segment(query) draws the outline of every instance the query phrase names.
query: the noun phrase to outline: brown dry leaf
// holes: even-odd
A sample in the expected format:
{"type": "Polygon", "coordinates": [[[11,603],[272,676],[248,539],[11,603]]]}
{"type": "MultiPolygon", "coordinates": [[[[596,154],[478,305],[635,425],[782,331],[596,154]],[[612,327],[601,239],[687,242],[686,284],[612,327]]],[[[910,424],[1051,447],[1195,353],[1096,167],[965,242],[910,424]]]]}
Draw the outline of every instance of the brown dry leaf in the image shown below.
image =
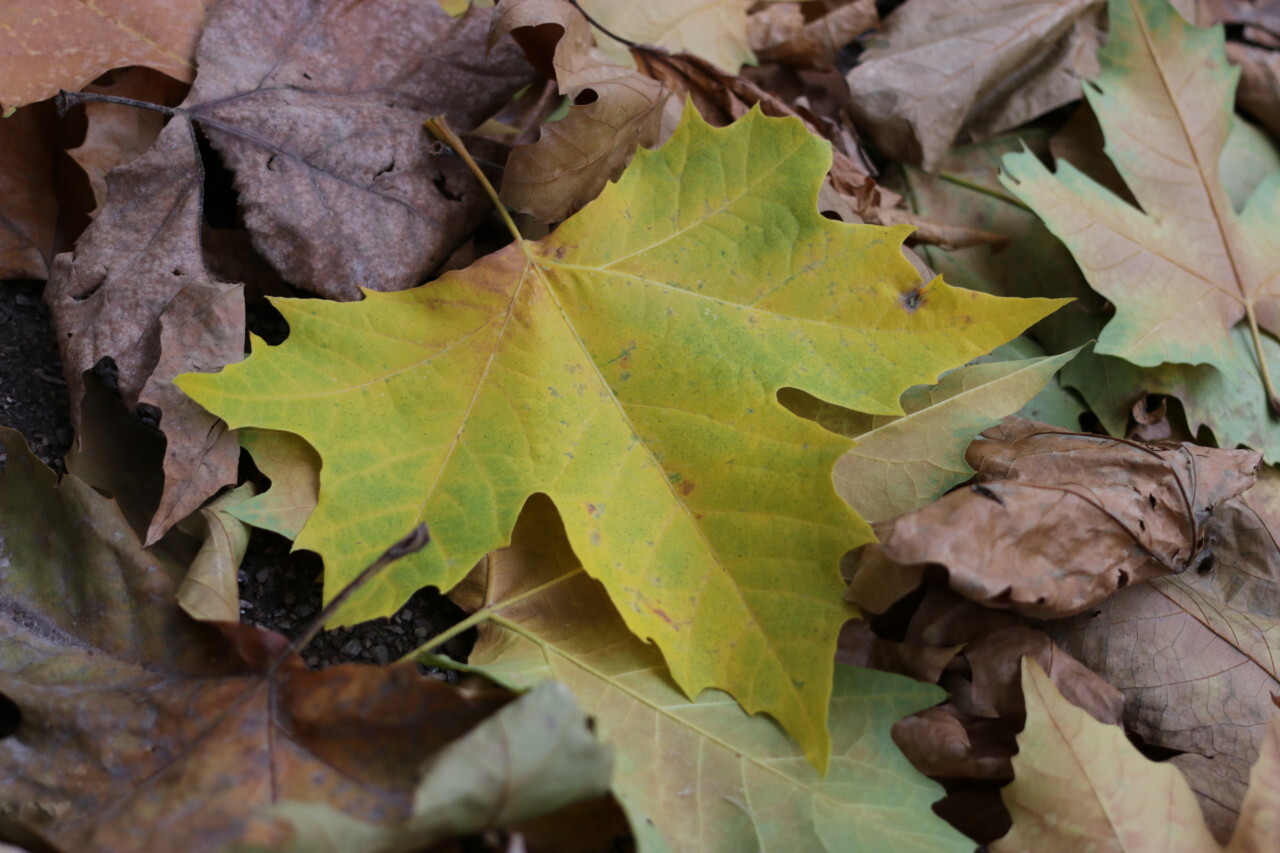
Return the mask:
{"type": "Polygon", "coordinates": [[[669,94],[660,83],[608,59],[595,46],[591,29],[580,12],[563,0],[502,0],[495,13],[489,39],[490,48],[509,32],[534,66],[559,84],[559,92],[573,100],[566,117],[542,125],[540,138],[533,144],[515,147],[508,159],[501,189],[502,200],[517,210],[531,214],[539,222],[559,222],[596,197],[607,182],[617,177],[639,145],[652,146],[658,139],[663,106],[669,94]]]}
{"type": "MultiPolygon", "coordinates": [[[[579,0],[580,5],[593,20],[612,33],[635,44],[656,46],[675,53],[685,52],[694,55],[731,74],[736,74],[744,63],[755,63],[746,36],[747,12],[755,0],[647,0],[641,3],[627,3],[614,0],[579,0]]],[[[629,47],[597,29],[600,48],[618,63],[630,64],[629,47]]]]}
{"type": "Polygon", "coordinates": [[[885,20],[884,43],[872,45],[847,77],[852,95],[851,108],[860,125],[889,157],[933,171],[952,144],[964,137],[977,141],[1024,123],[1081,96],[1080,75],[1091,75],[1098,69],[1094,55],[1102,0],[978,0],[911,0],[885,20]]]}
{"type": "Polygon", "coordinates": [[[434,5],[378,0],[354,6],[331,0],[314,7],[301,1],[269,5],[233,0],[214,10],[199,49],[201,72],[189,95],[149,152],[108,176],[109,198],[73,252],[57,257],[46,297],[52,309],[71,398],[73,423],[79,433],[83,372],[109,357],[118,367],[120,392],[127,405],[158,408],[166,441],[166,486],[146,540],[152,543],[224,485],[235,481],[239,447],[223,425],[169,383],[178,373],[217,370],[241,357],[245,323],[239,287],[215,281],[205,266],[201,235],[204,176],[192,121],[198,124],[233,170],[249,229],[259,250],[296,284],[336,298],[357,298],[360,286],[389,291],[417,284],[484,214],[486,201],[461,162],[426,154],[422,118],[442,111],[460,127],[475,124],[531,74],[513,46],[481,59],[489,12],[474,12],[456,22],[434,5]],[[379,62],[361,59],[377,33],[379,62]],[[425,62],[420,54],[427,43],[437,48],[425,62]]]}
{"type": "Polygon", "coordinates": [[[1088,613],[1051,627],[1056,640],[1126,694],[1126,725],[1151,745],[1187,753],[1171,760],[1184,772],[1200,798],[1214,832],[1225,839],[1246,790],[1248,767],[1257,759],[1269,720],[1276,714],[1271,697],[1280,695],[1280,555],[1275,532],[1280,529],[1280,474],[1265,468],[1260,482],[1241,497],[1224,503],[1207,525],[1205,554],[1192,570],[1157,580],[1104,602],[1088,613]]]}
{"type": "MultiPolygon", "coordinates": [[[[1183,571],[1199,562],[1212,509],[1251,486],[1260,456],[1254,451],[1208,449],[1185,444],[1174,447],[1154,447],[1012,419],[971,444],[966,460],[978,471],[971,486],[957,489],[933,504],[898,518],[880,548],[891,561],[901,564],[937,564],[948,568],[951,588],[974,601],[1043,618],[1065,617],[1090,607],[1130,583],[1183,571]]],[[[859,578],[861,584],[874,586],[876,580],[859,578]]]]}
{"type": "Polygon", "coordinates": [[[0,119],[0,280],[22,278],[44,280],[47,276],[54,249],[54,238],[58,215],[58,204],[54,189],[54,157],[56,142],[56,118],[50,102],[31,106],[7,118],[0,119]]]}
{"type": "Polygon", "coordinates": [[[0,690],[21,715],[16,731],[0,741],[0,809],[8,826],[19,826],[62,850],[216,850],[240,836],[255,809],[285,799],[328,802],[372,821],[408,815],[419,765],[509,699],[503,691],[474,694],[419,676],[413,663],[380,668],[345,665],[311,673],[295,654],[272,676],[268,665],[286,647],[283,636],[245,626],[225,624],[217,628],[188,619],[173,601],[183,567],[145,550],[115,505],[71,474],[60,481],[34,458],[17,432],[0,430],[8,461],[0,480],[0,673],[0,690]]]}
{"type": "Polygon", "coordinates": [[[825,69],[834,67],[837,53],[857,37],[879,25],[879,17],[874,0],[855,0],[808,21],[798,2],[774,2],[751,14],[746,25],[750,46],[760,62],[773,62],[810,68],[825,69]]]}
{"type": "MultiPolygon", "coordinates": [[[[132,161],[143,155],[154,143],[166,120],[165,116],[158,112],[99,102],[89,102],[84,106],[87,122],[85,137],[81,145],[66,152],[86,172],[98,209],[106,201],[106,174],[116,167],[132,161]]],[[[143,67],[134,67],[119,73],[115,80],[104,85],[92,84],[83,91],[171,106],[181,102],[189,87],[167,76],[143,67]]]]}
{"type": "Polygon", "coordinates": [[[206,0],[177,0],[160,4],[147,0],[99,0],[89,3],[78,0],[45,0],[37,4],[18,2],[0,5],[0,104],[5,110],[53,97],[61,89],[76,92],[107,71],[128,66],[147,66],[182,81],[191,81],[195,70],[193,59],[196,43],[206,16],[206,0]]]}
{"type": "Polygon", "coordinates": [[[1241,76],[1236,95],[1238,107],[1263,125],[1274,138],[1280,139],[1280,52],[1228,41],[1226,48],[1228,59],[1241,68],[1241,76]]]}

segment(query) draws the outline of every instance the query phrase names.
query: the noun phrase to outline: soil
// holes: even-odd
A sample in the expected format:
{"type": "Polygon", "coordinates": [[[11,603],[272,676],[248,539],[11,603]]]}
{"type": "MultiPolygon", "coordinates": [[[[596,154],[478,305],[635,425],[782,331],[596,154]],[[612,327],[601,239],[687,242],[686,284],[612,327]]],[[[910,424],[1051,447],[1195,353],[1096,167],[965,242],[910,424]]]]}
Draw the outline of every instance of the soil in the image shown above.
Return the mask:
{"type": "MultiPolygon", "coordinates": [[[[73,439],[66,384],[47,307],[42,298],[43,284],[37,281],[0,281],[0,425],[21,431],[38,457],[60,474],[66,472],[62,461],[73,439]]],[[[291,552],[289,540],[267,531],[253,530],[239,576],[242,621],[292,636],[301,634],[320,611],[322,563],[318,556],[308,551],[291,552]]],[[[462,619],[463,612],[437,591],[430,587],[419,592],[392,617],[320,633],[301,653],[308,667],[317,668],[343,662],[383,664],[396,660],[462,619]]],[[[475,635],[470,632],[450,641],[439,651],[464,662],[475,635]]],[[[436,677],[453,681],[455,672],[429,670],[436,677]]],[[[0,470],[4,462],[4,452],[0,449],[0,470]]],[[[270,316],[260,321],[269,326],[270,316]]]]}

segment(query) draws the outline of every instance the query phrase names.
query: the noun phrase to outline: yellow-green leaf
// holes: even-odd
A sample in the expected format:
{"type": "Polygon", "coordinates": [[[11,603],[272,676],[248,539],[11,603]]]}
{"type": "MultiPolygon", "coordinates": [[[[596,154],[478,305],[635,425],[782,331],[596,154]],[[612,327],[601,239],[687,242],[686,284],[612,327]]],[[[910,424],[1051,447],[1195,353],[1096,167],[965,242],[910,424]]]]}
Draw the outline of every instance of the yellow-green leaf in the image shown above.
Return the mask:
{"type": "Polygon", "coordinates": [[[705,688],[727,689],[750,712],[768,712],[796,737],[817,766],[825,765],[827,712],[837,628],[849,616],[837,567],[841,553],[871,539],[870,528],[834,494],[830,467],[851,442],[788,412],[775,398],[780,387],[793,386],[840,406],[876,414],[900,414],[899,396],[1009,339],[1056,307],[1060,300],[1010,300],[952,288],[938,279],[924,285],[901,251],[907,229],[846,225],[818,215],[816,193],[831,161],[830,148],[795,120],[767,118],[756,111],[726,129],[711,128],[690,107],[671,141],[657,151],[640,151],[620,180],[544,240],[516,244],[422,288],[398,293],[370,293],[358,304],[276,299],[292,331],[278,348],[255,340],[251,357],[214,375],[186,374],[179,386],[228,423],[297,433],[322,457],[319,502],[296,543],[325,557],[327,599],[420,521],[431,527],[432,545],[392,566],[351,598],[338,617],[347,622],[388,615],[424,584],[451,589],[485,552],[507,543],[521,505],[536,491],[552,497],[587,572],[605,585],[633,633],[657,643],[681,688],[694,698],[705,688]]]}
{"type": "Polygon", "coordinates": [[[465,609],[489,604],[469,666],[519,690],[554,679],[569,685],[615,754],[614,792],[631,819],[641,850],[704,853],[752,851],[831,851],[835,853],[915,853],[972,850],[973,844],[931,812],[931,803],[942,795],[942,788],[913,769],[888,734],[893,722],[944,697],[938,688],[889,673],[838,666],[829,710],[833,744],[830,770],[823,778],[771,720],[748,716],[726,695],[712,690],[691,704],[675,685],[655,648],[632,637],[599,584],[581,574],[554,510],[545,498],[534,498],[519,519],[512,546],[493,553],[453,595],[465,609]]]}
{"type": "Polygon", "coordinates": [[[271,481],[270,488],[258,496],[251,495],[225,507],[228,513],[248,524],[275,532],[290,539],[296,538],[316,505],[319,482],[320,461],[315,452],[305,441],[295,434],[270,430],[244,429],[237,433],[241,447],[248,450],[260,472],[271,481]]]}

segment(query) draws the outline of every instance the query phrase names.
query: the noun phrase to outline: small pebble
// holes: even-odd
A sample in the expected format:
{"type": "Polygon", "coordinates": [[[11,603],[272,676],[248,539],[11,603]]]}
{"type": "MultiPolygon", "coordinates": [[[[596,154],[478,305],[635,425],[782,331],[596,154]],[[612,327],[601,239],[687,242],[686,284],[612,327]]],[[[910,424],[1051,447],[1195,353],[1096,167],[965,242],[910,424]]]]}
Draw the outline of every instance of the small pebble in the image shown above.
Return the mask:
{"type": "Polygon", "coordinates": [[[305,663],[308,668],[315,668],[319,662],[319,658],[316,656],[310,656],[305,659],[305,663]]]}
{"type": "Polygon", "coordinates": [[[426,638],[429,632],[425,627],[414,627],[414,635],[419,638],[426,638]]]}
{"type": "Polygon", "coordinates": [[[284,604],[287,606],[291,606],[296,603],[297,599],[296,594],[292,593],[286,593],[284,596],[284,604]]]}
{"type": "Polygon", "coordinates": [[[370,651],[374,661],[379,665],[385,665],[389,662],[390,656],[389,651],[385,645],[375,645],[370,651]]]}
{"type": "Polygon", "coordinates": [[[352,638],[340,647],[340,654],[347,658],[355,658],[359,656],[363,650],[363,646],[359,639],[352,638]]]}
{"type": "Polygon", "coordinates": [[[265,568],[260,570],[254,575],[258,583],[265,583],[270,576],[270,570],[265,568]]]}

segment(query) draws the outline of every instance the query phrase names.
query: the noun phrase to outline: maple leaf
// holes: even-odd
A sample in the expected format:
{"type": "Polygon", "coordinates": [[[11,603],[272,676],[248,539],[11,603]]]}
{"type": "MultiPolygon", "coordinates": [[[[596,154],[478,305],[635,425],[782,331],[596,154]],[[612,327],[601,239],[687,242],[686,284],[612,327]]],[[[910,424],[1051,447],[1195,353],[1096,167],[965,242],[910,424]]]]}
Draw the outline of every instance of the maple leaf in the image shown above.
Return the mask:
{"type": "Polygon", "coordinates": [[[1053,175],[1029,152],[1004,157],[1005,185],[1032,208],[1069,247],[1092,287],[1115,304],[1116,312],[1099,337],[1096,351],[1151,368],[1167,363],[1214,366],[1230,376],[1241,363],[1231,330],[1245,319],[1259,363],[1247,373],[1261,376],[1266,398],[1278,407],[1259,329],[1280,334],[1280,254],[1274,251],[1271,233],[1280,209],[1280,174],[1261,184],[1240,214],[1235,213],[1219,175],[1219,157],[1232,125],[1232,97],[1238,74],[1225,60],[1222,28],[1200,30],[1187,24],[1165,0],[1110,0],[1111,37],[1099,54],[1103,72],[1085,92],[1108,140],[1107,153],[1142,210],[1132,206],[1065,162],[1053,175]]]}
{"type": "Polygon", "coordinates": [[[484,213],[483,195],[460,163],[425,152],[420,124],[427,114],[444,110],[469,127],[500,106],[530,73],[515,49],[497,50],[485,61],[470,61],[483,44],[487,13],[474,13],[457,23],[431,4],[405,5],[389,0],[351,5],[332,0],[281,7],[231,0],[213,11],[198,50],[201,69],[193,88],[147,154],[110,174],[108,199],[74,249],[55,258],[46,298],[52,310],[70,394],[73,424],[79,429],[85,371],[110,357],[118,368],[120,393],[131,408],[144,404],[158,409],[166,439],[166,487],[146,538],[152,543],[234,477],[239,448],[226,428],[174,389],[169,380],[183,371],[216,369],[242,355],[244,319],[240,287],[216,281],[206,268],[201,238],[204,173],[196,136],[197,123],[232,171],[255,245],[292,283],[338,298],[357,296],[357,284],[390,289],[417,285],[484,213]],[[352,76],[352,54],[363,57],[374,31],[380,33],[380,63],[360,63],[352,76]],[[419,54],[424,43],[447,45],[426,61],[419,54]],[[449,200],[447,187],[454,186],[460,198],[449,200]]]}
{"type": "Polygon", "coordinates": [[[888,735],[894,721],[941,698],[939,688],[889,673],[838,665],[831,700],[832,757],[830,771],[822,778],[772,720],[747,716],[728,696],[713,690],[691,703],[672,680],[657,650],[633,636],[600,584],[583,575],[552,504],[537,495],[524,507],[510,546],[490,554],[451,595],[465,609],[477,611],[463,625],[478,624],[478,640],[465,667],[520,690],[555,678],[572,688],[615,755],[614,793],[627,811],[641,851],[845,850],[968,851],[973,844],[948,826],[929,809],[942,788],[911,769],[888,735]]]}
{"type": "MultiPolygon", "coordinates": [[[[1146,760],[1128,740],[1122,728],[1098,723],[1063,699],[1036,662],[1024,658],[1022,680],[1028,711],[1027,729],[1018,737],[1019,752],[1013,759],[1016,780],[1001,791],[1015,821],[1011,833],[990,845],[993,853],[1077,851],[1083,849],[1103,849],[1139,853],[1218,853],[1222,850],[1206,827],[1189,788],[1174,767],[1146,760]]],[[[1254,771],[1240,826],[1226,850],[1239,853],[1272,849],[1278,838],[1273,814],[1280,805],[1280,790],[1273,785],[1280,768],[1280,717],[1274,717],[1268,728],[1268,745],[1254,771]]]]}
{"type": "Polygon", "coordinates": [[[103,0],[90,4],[69,0],[49,0],[34,8],[23,4],[6,4],[0,12],[0,104],[5,110],[53,97],[61,89],[77,91],[107,71],[128,66],[147,66],[182,81],[190,81],[195,73],[194,52],[206,15],[205,0],[179,0],[159,7],[145,0],[103,0]]]}
{"type": "Polygon", "coordinates": [[[288,798],[326,801],[368,818],[408,813],[418,766],[510,699],[506,691],[465,692],[419,675],[413,663],[384,668],[347,665],[312,673],[295,654],[275,665],[288,645],[281,635],[233,623],[216,627],[192,621],[174,601],[185,565],[144,548],[115,503],[73,475],[58,478],[31,454],[20,434],[0,427],[0,446],[8,457],[0,482],[0,694],[18,722],[0,741],[0,806],[7,824],[37,835],[52,850],[148,850],[174,844],[191,851],[217,851],[241,833],[257,808],[288,798]]]}
{"type": "Polygon", "coordinates": [[[346,622],[389,614],[423,584],[451,589],[486,551],[505,543],[527,496],[545,491],[562,510],[570,538],[590,574],[604,583],[636,635],[658,642],[680,686],[693,696],[706,687],[725,687],[751,711],[775,715],[821,767],[827,755],[825,721],[836,629],[847,616],[837,565],[840,553],[870,538],[869,528],[833,493],[829,467],[850,442],[786,412],[773,395],[791,385],[849,408],[890,415],[903,391],[992,348],[1057,306],[1052,300],[1005,300],[920,281],[900,250],[907,230],[846,225],[819,216],[813,199],[830,161],[829,149],[798,122],[753,114],[726,129],[711,129],[688,107],[681,127],[664,148],[640,152],[621,180],[543,241],[519,243],[414,292],[375,294],[354,305],[277,299],[292,331],[291,338],[215,375],[186,375],[181,388],[231,424],[295,432],[313,446],[323,461],[319,505],[296,542],[326,558],[326,595],[349,581],[383,544],[428,518],[435,542],[362,590],[340,614],[346,622]]]}

